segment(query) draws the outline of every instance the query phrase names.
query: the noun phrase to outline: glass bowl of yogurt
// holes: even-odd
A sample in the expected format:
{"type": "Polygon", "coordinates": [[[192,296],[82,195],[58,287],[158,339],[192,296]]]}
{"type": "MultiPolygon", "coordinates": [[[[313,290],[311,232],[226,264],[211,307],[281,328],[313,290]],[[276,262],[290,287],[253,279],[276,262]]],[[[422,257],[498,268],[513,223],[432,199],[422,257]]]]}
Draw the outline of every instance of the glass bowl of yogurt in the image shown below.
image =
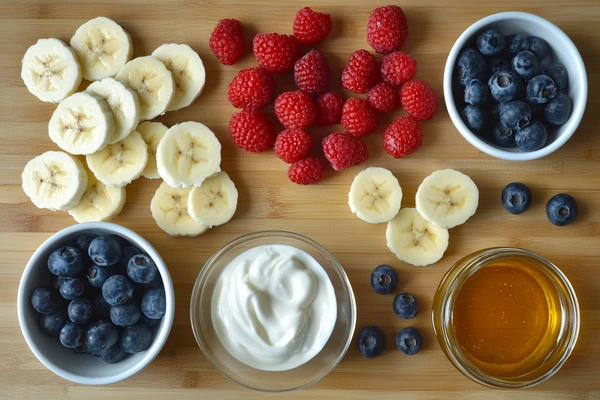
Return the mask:
{"type": "Polygon", "coordinates": [[[319,244],[299,234],[281,231],[265,231],[242,236],[225,245],[210,258],[199,273],[192,294],[190,308],[192,329],[200,349],[221,373],[245,387],[266,392],[280,392],[302,388],[318,382],[334,369],[344,356],[352,340],[356,322],[356,305],[353,290],[344,269],[334,256],[319,244]]]}

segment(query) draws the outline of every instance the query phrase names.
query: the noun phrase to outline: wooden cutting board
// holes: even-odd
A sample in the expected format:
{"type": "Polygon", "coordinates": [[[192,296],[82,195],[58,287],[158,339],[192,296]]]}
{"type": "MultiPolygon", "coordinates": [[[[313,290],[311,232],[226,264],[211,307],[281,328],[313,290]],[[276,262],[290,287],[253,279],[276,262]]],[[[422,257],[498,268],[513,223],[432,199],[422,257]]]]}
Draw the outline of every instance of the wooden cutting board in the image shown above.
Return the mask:
{"type": "MultiPolygon", "coordinates": [[[[431,83],[440,97],[440,112],[436,118],[423,124],[424,144],[417,153],[399,161],[390,157],[381,149],[382,133],[387,122],[404,114],[400,111],[381,117],[378,131],[365,138],[371,154],[365,165],[387,167],[395,173],[404,189],[404,206],[414,206],[414,192],[423,178],[436,169],[454,167],[470,175],[481,189],[479,212],[466,224],[451,231],[450,246],[443,260],[432,266],[418,269],[399,262],[385,247],[385,225],[368,225],[351,214],[346,202],[350,184],[359,167],[335,174],[332,170],[321,184],[303,188],[287,181],[286,166],[271,152],[251,155],[235,148],[228,135],[228,121],[234,110],[227,100],[227,86],[239,69],[256,65],[250,53],[232,68],[220,65],[208,49],[208,37],[219,18],[237,18],[243,23],[249,43],[256,32],[291,33],[295,12],[306,4],[295,1],[247,1],[154,0],[102,1],[3,0],[0,4],[0,236],[0,392],[5,399],[46,398],[261,398],[270,397],[243,388],[221,375],[199,351],[189,325],[189,300],[194,280],[206,260],[223,245],[242,234],[269,229],[283,229],[303,234],[321,243],[335,255],[345,267],[355,291],[358,308],[358,328],[368,324],[379,325],[390,339],[401,329],[411,324],[422,330],[426,344],[420,354],[410,357],[401,354],[390,341],[387,351],[377,359],[364,360],[353,343],[342,363],[325,379],[304,391],[271,397],[324,399],[395,398],[512,398],[600,398],[600,143],[599,126],[600,86],[600,4],[597,0],[577,1],[402,1],[411,28],[405,48],[419,61],[417,77],[431,83]],[[196,238],[171,238],[158,229],[149,212],[149,202],[160,181],[139,179],[127,187],[128,201],[121,215],[113,221],[139,232],[161,252],[170,269],[176,292],[176,314],[173,329],[164,350],[149,367],[125,382],[102,388],[74,385],[47,371],[28,349],[17,322],[16,295],[21,273],[32,252],[54,232],[75,223],[68,214],[36,209],[21,190],[20,174],[26,162],[44,151],[58,149],[47,136],[47,124],[54,108],[30,95],[20,79],[20,61],[27,48],[40,38],[55,37],[68,41],[80,24],[101,14],[117,21],[133,36],[134,56],[147,55],[162,43],[189,43],[201,56],[207,68],[207,84],[203,94],[191,107],[157,118],[168,125],[190,120],[203,122],[217,134],[223,145],[223,165],[239,188],[239,208],[232,222],[196,238]],[[541,160],[522,163],[498,161],[472,148],[454,128],[443,105],[442,76],[446,57],[456,38],[473,22],[494,12],[520,10],[534,13],[553,21],[575,41],[587,66],[589,81],[588,110],[575,136],[559,151],[541,160]],[[464,377],[447,361],[434,338],[429,315],[433,294],[443,274],[460,258],[473,251],[490,246],[519,246],[543,255],[563,268],[579,295],[582,319],[581,334],[575,351],[560,373],[547,382],[528,390],[504,392],[484,388],[464,377]],[[391,297],[375,295],[369,285],[369,271],[382,262],[395,266],[400,276],[400,290],[412,292],[421,302],[423,312],[409,324],[392,313],[391,297]],[[579,221],[566,228],[553,227],[545,218],[545,202],[557,192],[570,192],[581,206],[579,221]],[[499,198],[502,187],[513,180],[528,183],[535,194],[532,208],[520,217],[504,212],[499,198]]],[[[389,2],[327,1],[311,4],[315,8],[332,14],[334,27],[330,38],[316,46],[327,54],[333,70],[334,88],[340,90],[339,74],[351,51],[368,47],[365,36],[368,15],[374,7],[389,2]]],[[[279,92],[293,88],[290,73],[278,76],[279,92]]],[[[342,128],[338,126],[327,129],[313,129],[316,138],[342,128]]]]}

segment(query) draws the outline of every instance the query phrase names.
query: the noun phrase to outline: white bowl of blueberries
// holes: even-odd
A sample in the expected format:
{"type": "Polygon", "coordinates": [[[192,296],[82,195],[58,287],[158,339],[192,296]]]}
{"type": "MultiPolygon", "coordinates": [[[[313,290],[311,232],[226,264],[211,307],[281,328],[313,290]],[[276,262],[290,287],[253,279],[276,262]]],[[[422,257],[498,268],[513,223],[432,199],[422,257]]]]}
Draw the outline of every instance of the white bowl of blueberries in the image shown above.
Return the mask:
{"type": "Polygon", "coordinates": [[[18,292],[18,314],[20,326],[27,343],[34,354],[46,367],[59,376],[76,383],[94,385],[111,384],[128,378],[147,366],[159,353],[167,339],[173,322],[174,310],[174,295],[172,283],[167,267],[155,249],[142,237],[129,229],[110,223],[99,222],[75,225],[59,231],[44,242],[31,257],[23,273],[18,292]]]}
{"type": "Polygon", "coordinates": [[[471,25],[458,39],[449,54],[444,71],[444,92],[447,109],[454,124],[465,139],[480,151],[499,159],[521,161],[538,159],[552,153],[566,143],[576,130],[583,116],[587,99],[587,78],[584,63],[576,47],[567,35],[552,23],[536,15],[520,12],[505,12],[488,16],[471,25]]]}

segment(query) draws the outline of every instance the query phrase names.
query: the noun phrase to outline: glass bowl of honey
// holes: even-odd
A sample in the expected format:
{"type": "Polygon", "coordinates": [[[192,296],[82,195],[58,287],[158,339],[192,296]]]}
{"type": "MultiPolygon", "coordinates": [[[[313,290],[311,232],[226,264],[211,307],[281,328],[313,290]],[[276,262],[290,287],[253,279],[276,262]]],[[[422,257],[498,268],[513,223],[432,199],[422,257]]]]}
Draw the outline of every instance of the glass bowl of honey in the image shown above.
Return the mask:
{"type": "Polygon", "coordinates": [[[575,291],[562,271],[549,261],[531,251],[515,248],[492,248],[475,252],[458,261],[443,278],[436,292],[433,303],[432,317],[434,330],[441,347],[452,364],[466,376],[479,383],[492,388],[524,388],[533,386],[546,380],[559,370],[573,351],[579,333],[580,319],[579,307],[575,291]]]}

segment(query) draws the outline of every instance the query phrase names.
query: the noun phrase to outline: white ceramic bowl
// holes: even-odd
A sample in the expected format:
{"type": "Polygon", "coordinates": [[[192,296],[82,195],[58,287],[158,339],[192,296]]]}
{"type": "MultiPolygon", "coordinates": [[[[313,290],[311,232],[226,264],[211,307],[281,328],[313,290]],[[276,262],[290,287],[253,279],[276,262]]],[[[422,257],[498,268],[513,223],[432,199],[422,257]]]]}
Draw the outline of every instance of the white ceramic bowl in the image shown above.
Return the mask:
{"type": "Polygon", "coordinates": [[[112,223],[95,222],[75,225],[61,230],[45,241],[32,255],[23,273],[19,287],[17,302],[19,323],[25,339],[31,350],[44,366],[61,377],[75,383],[91,385],[103,385],[119,382],[132,376],[148,365],[158,354],[166,341],[172,326],[174,315],[174,292],[172,282],[166,265],[156,250],[141,236],[129,229],[112,223]],[[64,348],[57,339],[42,332],[39,326],[39,315],[31,304],[31,296],[36,287],[48,285],[51,275],[47,267],[47,259],[50,253],[57,248],[73,242],[82,233],[109,234],[118,235],[126,239],[150,256],[156,264],[163,281],[166,298],[166,312],[161,323],[154,328],[154,341],[147,351],[131,355],[119,363],[106,364],[89,355],[76,355],[72,349],[64,348]]]}
{"type": "Polygon", "coordinates": [[[445,67],[443,81],[443,87],[446,106],[453,123],[464,138],[477,149],[493,157],[505,160],[522,161],[538,159],[554,152],[567,142],[577,128],[583,116],[587,101],[588,89],[586,70],[580,54],[573,42],[560,28],[543,18],[533,14],[521,12],[503,12],[486,17],[474,23],[461,34],[450,51],[445,67]],[[457,57],[462,49],[469,46],[475,48],[474,42],[479,33],[490,28],[494,28],[507,35],[522,32],[529,36],[537,36],[546,40],[550,45],[553,51],[552,57],[553,61],[562,63],[566,67],[569,77],[569,84],[567,93],[572,102],[572,112],[568,121],[563,125],[549,132],[548,141],[544,148],[531,152],[525,152],[517,148],[503,148],[484,140],[469,130],[461,118],[454,100],[452,78],[457,57]]]}

